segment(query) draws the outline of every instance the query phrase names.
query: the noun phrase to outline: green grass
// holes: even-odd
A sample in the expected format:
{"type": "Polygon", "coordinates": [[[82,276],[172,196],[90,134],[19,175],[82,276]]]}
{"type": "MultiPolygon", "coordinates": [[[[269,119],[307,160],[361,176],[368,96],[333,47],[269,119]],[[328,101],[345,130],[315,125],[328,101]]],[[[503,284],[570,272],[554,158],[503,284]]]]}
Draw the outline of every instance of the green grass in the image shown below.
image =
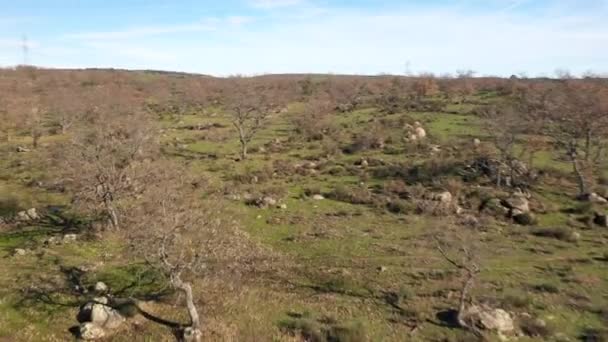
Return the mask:
{"type": "MultiPolygon", "coordinates": [[[[431,143],[458,147],[476,137],[487,142],[482,121],[472,114],[472,105],[450,105],[447,110],[460,113],[401,113],[386,116],[372,108],[334,115],[343,130],[341,148],[349,143],[352,136],[368,130],[370,119],[387,119],[386,133],[394,139],[389,145],[400,153],[388,154],[381,150],[368,150],[350,155],[338,154],[330,157],[327,165],[308,175],[292,172],[272,174],[273,165],[279,160],[292,165],[308,159],[325,159],[320,142],[304,142],[295,137],[288,117],[301,111],[302,103],[289,105],[289,112],[273,116],[270,123],[251,143],[254,148],[278,138],[283,141],[284,153],[252,153],[248,161],[234,162],[239,146],[227,115],[214,107],[203,113],[163,121],[167,151],[188,160],[192,172],[210,180],[209,197],[223,208],[220,219],[237,224],[254,239],[280,255],[271,272],[231,282],[225,279],[203,279],[194,284],[209,330],[232,332],[236,340],[283,340],[307,326],[320,331],[343,328],[361,335],[368,341],[439,340],[461,340],[467,333],[437,325],[436,312],[456,308],[461,276],[438,253],[433,236],[450,231],[453,222],[442,216],[395,215],[380,207],[352,204],[328,199],[316,201],[302,195],[310,187],[326,195],[340,185],[383,188],[388,179],[374,177],[372,171],[378,167],[358,168],[354,164],[363,157],[407,168],[425,164],[431,159],[426,151],[410,149],[402,139],[405,129],[396,123],[405,115],[424,124],[431,143]],[[279,189],[281,203],[285,203],[288,209],[252,207],[223,195],[226,190],[239,195],[279,189]],[[183,126],[221,122],[226,127],[200,131],[180,130],[183,126]],[[251,185],[238,181],[249,174],[268,172],[267,178],[251,185]],[[397,307],[387,302],[387,293],[400,295],[397,307]],[[326,171],[335,167],[344,167],[345,173],[333,175],[326,171]],[[299,318],[287,314],[300,313],[299,318]]],[[[538,227],[521,227],[504,220],[490,219],[482,228],[470,228],[480,243],[478,254],[482,271],[474,293],[476,298],[501,304],[516,315],[526,312],[546,320],[556,331],[574,339],[585,328],[601,326],[602,320],[591,308],[605,306],[607,277],[604,246],[608,239],[605,231],[587,228],[562,210],[576,206],[571,195],[574,185],[566,179],[563,184],[542,183],[532,188],[533,198],[545,204],[545,213],[537,213],[538,227]],[[535,229],[567,227],[582,235],[576,243],[531,234],[535,229]]],[[[67,290],[60,267],[93,267],[83,280],[87,286],[101,280],[123,295],[141,297],[166,292],[166,279],[137,260],[130,259],[124,242],[116,238],[46,247],[41,242],[58,230],[34,225],[0,232],[0,336],[17,340],[67,340],[80,297],[67,290]],[[38,300],[19,305],[28,285],[58,283],[60,291],[49,297],[65,306],[38,300]],[[15,248],[27,248],[33,252],[21,257],[9,256],[15,248]]],[[[28,182],[45,174],[36,153],[23,154],[11,153],[0,164],[0,215],[8,215],[19,209],[69,203],[69,195],[52,193],[37,187],[28,186],[28,182]]],[[[151,340],[169,336],[169,331],[146,321],[139,330],[129,330],[115,337],[116,341],[151,340]]],[[[153,312],[171,319],[184,320],[184,311],[176,303],[175,295],[150,303],[153,312]]],[[[560,161],[555,151],[539,151],[535,166],[570,173],[569,164],[560,161]]],[[[438,176],[428,181],[428,188],[444,188],[446,180],[438,176]]],[[[497,101],[496,94],[479,94],[474,101],[497,101]]],[[[521,341],[539,341],[543,339],[522,337],[521,341]]],[[[466,191],[477,184],[464,184],[466,191]]],[[[445,177],[456,180],[457,173],[445,177]]]]}

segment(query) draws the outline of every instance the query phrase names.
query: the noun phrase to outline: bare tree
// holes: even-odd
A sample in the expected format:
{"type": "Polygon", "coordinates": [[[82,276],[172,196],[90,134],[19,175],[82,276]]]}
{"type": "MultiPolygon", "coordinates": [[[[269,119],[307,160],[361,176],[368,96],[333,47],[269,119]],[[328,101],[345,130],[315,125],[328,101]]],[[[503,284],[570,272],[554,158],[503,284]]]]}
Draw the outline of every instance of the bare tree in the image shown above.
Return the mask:
{"type": "Polygon", "coordinates": [[[255,267],[254,261],[259,260],[265,255],[263,249],[250,241],[247,235],[234,226],[234,222],[225,222],[220,219],[220,210],[213,200],[205,201],[200,198],[200,190],[204,190],[204,182],[193,180],[184,167],[173,162],[165,161],[155,167],[154,186],[147,189],[134,216],[133,224],[139,229],[130,230],[128,234],[134,254],[141,256],[151,265],[163,273],[167,278],[171,287],[183,294],[190,322],[180,325],[178,332],[178,339],[186,341],[200,341],[203,327],[196,297],[196,282],[206,277],[216,276],[226,280],[235,275],[239,276],[255,267]]]}
{"type": "Polygon", "coordinates": [[[508,186],[517,186],[516,171],[518,165],[518,161],[515,156],[515,147],[518,141],[531,126],[527,116],[516,105],[505,103],[505,104],[486,106],[482,112],[484,119],[484,127],[486,132],[492,138],[494,145],[498,151],[501,164],[506,165],[506,179],[503,179],[503,171],[500,166],[496,172],[496,185],[500,187],[504,183],[508,186]]]}
{"type": "Polygon", "coordinates": [[[591,180],[595,165],[591,158],[595,148],[598,152],[597,156],[601,156],[602,142],[602,136],[608,132],[608,89],[600,83],[588,81],[567,80],[558,86],[545,90],[544,94],[538,96],[544,97],[543,106],[538,106],[545,114],[551,124],[548,130],[556,145],[564,150],[571,163],[578,184],[579,196],[588,194],[591,180]]]}
{"type": "Polygon", "coordinates": [[[325,96],[321,98],[312,98],[306,103],[302,112],[296,113],[291,117],[291,121],[295,128],[296,132],[308,141],[317,140],[321,140],[333,131],[335,127],[332,123],[332,119],[331,114],[335,106],[331,100],[325,96]]]}
{"type": "Polygon", "coordinates": [[[153,137],[154,127],[148,118],[137,110],[110,105],[105,111],[98,107],[89,111],[77,127],[70,141],[58,147],[54,160],[65,183],[74,193],[74,204],[84,210],[94,214],[102,214],[108,221],[109,225],[115,229],[120,228],[121,214],[130,205],[130,200],[139,194],[149,183],[146,178],[151,171],[150,158],[154,156],[158,147],[153,137]]]}
{"type": "Polygon", "coordinates": [[[445,260],[460,271],[463,278],[463,282],[460,293],[457,317],[457,321],[460,326],[478,335],[482,333],[470,322],[466,318],[467,309],[473,303],[473,299],[471,292],[475,285],[476,279],[481,271],[471,242],[460,236],[448,243],[436,237],[437,249],[445,260]],[[452,252],[447,251],[448,248],[452,248],[452,252]]]}
{"type": "Polygon", "coordinates": [[[247,158],[249,144],[259,131],[264,128],[266,123],[272,112],[278,106],[269,100],[268,90],[247,80],[233,80],[227,88],[226,105],[225,105],[231,116],[233,125],[237,132],[240,145],[240,156],[242,160],[247,158]]]}

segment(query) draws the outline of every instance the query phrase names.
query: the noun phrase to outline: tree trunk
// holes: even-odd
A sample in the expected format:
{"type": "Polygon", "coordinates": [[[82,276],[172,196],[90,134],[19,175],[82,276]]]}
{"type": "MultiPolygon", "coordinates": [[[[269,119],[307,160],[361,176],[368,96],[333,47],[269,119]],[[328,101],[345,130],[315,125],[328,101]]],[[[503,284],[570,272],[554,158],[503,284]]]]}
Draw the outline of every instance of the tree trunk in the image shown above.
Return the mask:
{"type": "Polygon", "coordinates": [[[569,155],[571,159],[573,170],[577,179],[577,181],[579,189],[579,195],[581,196],[587,194],[587,189],[584,177],[580,168],[577,157],[575,152],[570,152],[569,155]]]}
{"type": "Polygon", "coordinates": [[[109,199],[105,199],[104,202],[109,219],[110,226],[115,230],[119,229],[119,221],[118,216],[116,210],[109,199]]]}
{"type": "Polygon", "coordinates": [[[469,326],[465,319],[466,308],[468,300],[468,294],[473,284],[474,280],[474,276],[469,273],[461,291],[460,298],[458,314],[457,318],[459,325],[464,328],[468,328],[469,326]]]}
{"type": "Polygon", "coordinates": [[[247,143],[245,142],[241,142],[241,148],[240,155],[242,160],[245,160],[247,158],[248,152],[247,143]]]}
{"type": "Polygon", "coordinates": [[[183,292],[186,298],[186,304],[188,312],[190,319],[190,324],[189,329],[185,329],[183,337],[185,341],[200,341],[201,336],[200,325],[200,318],[194,300],[191,285],[182,281],[177,275],[176,277],[172,277],[172,283],[175,288],[183,292]]]}
{"type": "Polygon", "coordinates": [[[38,131],[37,130],[33,130],[31,135],[32,135],[33,148],[36,149],[38,146],[39,141],[40,137],[40,135],[38,131]]]}
{"type": "Polygon", "coordinates": [[[589,128],[586,132],[585,139],[585,161],[589,161],[590,156],[591,152],[591,148],[592,132],[589,128]]]}

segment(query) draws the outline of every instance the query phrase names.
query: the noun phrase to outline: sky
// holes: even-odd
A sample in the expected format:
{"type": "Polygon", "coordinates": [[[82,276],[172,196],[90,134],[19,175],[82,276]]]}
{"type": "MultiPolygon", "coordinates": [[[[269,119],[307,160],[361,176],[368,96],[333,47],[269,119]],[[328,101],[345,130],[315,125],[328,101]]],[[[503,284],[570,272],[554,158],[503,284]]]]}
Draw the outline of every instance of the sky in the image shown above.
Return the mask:
{"type": "Polygon", "coordinates": [[[585,72],[608,73],[608,0],[286,0],[0,0],[0,66],[5,67],[25,63],[45,67],[68,68],[101,67],[182,71],[220,76],[274,73],[398,74],[430,72],[437,74],[454,73],[458,70],[473,70],[479,75],[509,76],[513,74],[532,76],[550,76],[559,68],[579,75],[585,72]],[[26,41],[27,55],[22,51],[26,41]]]}

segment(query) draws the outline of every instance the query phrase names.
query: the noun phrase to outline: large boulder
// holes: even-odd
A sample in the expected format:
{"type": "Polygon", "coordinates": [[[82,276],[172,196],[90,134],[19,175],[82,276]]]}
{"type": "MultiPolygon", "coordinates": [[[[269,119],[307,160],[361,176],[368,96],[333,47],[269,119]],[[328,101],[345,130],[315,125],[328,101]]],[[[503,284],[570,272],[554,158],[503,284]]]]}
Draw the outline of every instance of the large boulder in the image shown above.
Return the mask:
{"type": "Polygon", "coordinates": [[[78,314],[77,318],[79,322],[91,322],[102,328],[112,330],[117,328],[125,322],[125,318],[116,310],[109,305],[109,300],[105,297],[99,297],[82,306],[78,314]]]}
{"type": "Polygon", "coordinates": [[[451,193],[447,191],[443,192],[433,195],[433,200],[435,200],[440,202],[443,204],[448,205],[452,203],[453,197],[451,193]]]}
{"type": "Polygon", "coordinates": [[[582,200],[597,204],[607,204],[608,202],[608,200],[605,198],[601,196],[596,193],[591,193],[584,195],[581,197],[581,201],[582,200]]]}
{"type": "Polygon", "coordinates": [[[510,216],[514,217],[521,214],[525,214],[530,212],[530,208],[528,199],[526,198],[524,194],[520,193],[516,193],[502,202],[502,204],[510,210],[510,216]]]}
{"type": "Polygon", "coordinates": [[[504,310],[491,308],[483,305],[473,305],[467,308],[463,316],[463,319],[472,325],[484,330],[493,331],[499,333],[506,333],[514,331],[514,322],[510,314],[504,310]]]}
{"type": "Polygon", "coordinates": [[[426,138],[427,134],[424,128],[420,127],[416,127],[415,130],[415,134],[417,138],[418,139],[420,140],[426,138]]]}
{"type": "Polygon", "coordinates": [[[98,281],[94,286],[94,291],[101,294],[105,293],[108,291],[108,287],[104,282],[98,281]]]}
{"type": "Polygon", "coordinates": [[[104,329],[98,325],[94,323],[90,322],[85,322],[80,325],[78,333],[80,338],[84,340],[96,340],[104,338],[106,335],[104,329]]]}

